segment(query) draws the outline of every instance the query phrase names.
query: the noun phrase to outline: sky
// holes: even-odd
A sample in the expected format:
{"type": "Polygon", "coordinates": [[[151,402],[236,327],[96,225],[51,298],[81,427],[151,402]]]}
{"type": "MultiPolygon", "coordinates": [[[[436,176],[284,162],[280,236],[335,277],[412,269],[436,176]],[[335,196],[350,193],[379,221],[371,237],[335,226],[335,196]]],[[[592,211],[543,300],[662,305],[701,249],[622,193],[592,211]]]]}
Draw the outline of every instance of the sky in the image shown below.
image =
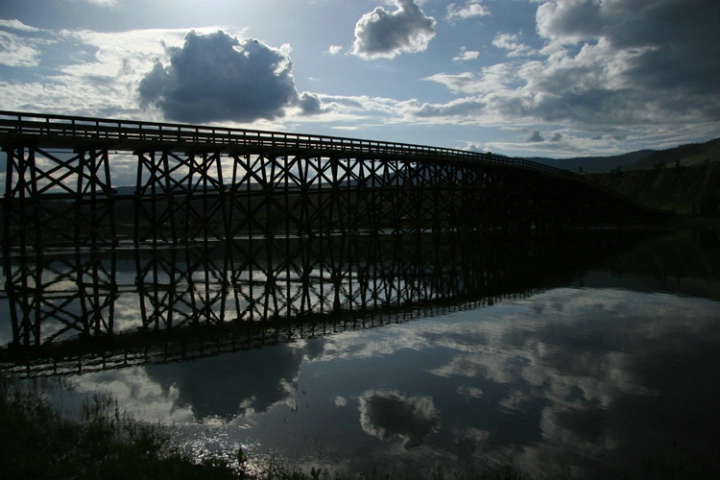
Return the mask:
{"type": "Polygon", "coordinates": [[[659,149],[720,137],[720,2],[716,0],[111,0],[0,0],[0,109],[4,110],[224,126],[381,140],[523,156],[566,157],[618,154],[646,148],[659,149]]]}

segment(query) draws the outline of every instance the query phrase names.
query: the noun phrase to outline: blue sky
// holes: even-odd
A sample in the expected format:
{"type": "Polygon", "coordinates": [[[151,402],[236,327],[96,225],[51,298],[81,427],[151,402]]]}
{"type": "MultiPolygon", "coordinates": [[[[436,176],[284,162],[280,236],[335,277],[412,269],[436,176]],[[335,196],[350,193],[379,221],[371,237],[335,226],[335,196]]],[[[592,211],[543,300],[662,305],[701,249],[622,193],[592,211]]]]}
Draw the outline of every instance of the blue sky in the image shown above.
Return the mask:
{"type": "Polygon", "coordinates": [[[720,137],[720,2],[714,0],[121,0],[0,0],[0,109],[9,110],[218,125],[344,136],[496,152],[508,155],[560,157],[615,154],[645,148],[663,148],[720,137]]]}

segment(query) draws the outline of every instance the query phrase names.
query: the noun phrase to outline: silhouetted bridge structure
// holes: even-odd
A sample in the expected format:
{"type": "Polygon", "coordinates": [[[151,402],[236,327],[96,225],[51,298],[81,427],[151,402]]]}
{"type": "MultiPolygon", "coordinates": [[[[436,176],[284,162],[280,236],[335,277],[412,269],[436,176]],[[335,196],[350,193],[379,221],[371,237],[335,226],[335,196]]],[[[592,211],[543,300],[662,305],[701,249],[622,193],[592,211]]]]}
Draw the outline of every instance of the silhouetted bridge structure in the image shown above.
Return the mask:
{"type": "Polygon", "coordinates": [[[507,299],[524,297],[565,284],[587,268],[633,241],[636,232],[585,232],[576,230],[552,237],[520,238],[513,242],[481,232],[449,232],[421,234],[365,236],[325,236],[267,239],[263,238],[194,243],[182,246],[159,245],[136,248],[87,249],[79,245],[4,254],[5,290],[0,292],[0,312],[7,312],[0,333],[0,370],[22,375],[62,375],[151,363],[181,361],[341,332],[369,328],[486,306],[507,299]]]}
{"type": "Polygon", "coordinates": [[[386,231],[429,230],[436,231],[477,230],[506,232],[630,224],[649,221],[652,213],[609,191],[584,181],[579,175],[527,161],[483,153],[379,141],[239,129],[0,111],[0,146],[6,158],[3,206],[3,243],[7,246],[38,246],[52,243],[111,244],[126,235],[137,242],[176,242],[191,239],[226,239],[243,236],[272,238],[278,236],[374,233],[386,231]],[[126,190],[112,181],[130,169],[136,181],[126,190]]]}

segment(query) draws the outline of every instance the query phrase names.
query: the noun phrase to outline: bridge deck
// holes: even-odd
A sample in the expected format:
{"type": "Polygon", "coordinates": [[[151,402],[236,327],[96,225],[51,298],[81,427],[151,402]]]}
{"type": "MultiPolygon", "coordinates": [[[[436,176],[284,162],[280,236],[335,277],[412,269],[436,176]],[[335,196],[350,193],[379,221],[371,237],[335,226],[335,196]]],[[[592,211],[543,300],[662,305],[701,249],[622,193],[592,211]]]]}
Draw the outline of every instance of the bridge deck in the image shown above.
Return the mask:
{"type": "Polygon", "coordinates": [[[161,145],[165,148],[181,150],[207,150],[235,153],[263,151],[276,154],[301,155],[306,154],[325,155],[342,153],[357,157],[412,157],[413,161],[420,163],[427,161],[466,164],[482,164],[519,168],[554,176],[578,176],[566,170],[559,169],[529,161],[492,154],[429,146],[341,137],[206,126],[42,114],[7,111],[0,111],[0,142],[5,143],[35,141],[37,146],[77,148],[81,144],[107,147],[118,150],[137,151],[161,145]]]}

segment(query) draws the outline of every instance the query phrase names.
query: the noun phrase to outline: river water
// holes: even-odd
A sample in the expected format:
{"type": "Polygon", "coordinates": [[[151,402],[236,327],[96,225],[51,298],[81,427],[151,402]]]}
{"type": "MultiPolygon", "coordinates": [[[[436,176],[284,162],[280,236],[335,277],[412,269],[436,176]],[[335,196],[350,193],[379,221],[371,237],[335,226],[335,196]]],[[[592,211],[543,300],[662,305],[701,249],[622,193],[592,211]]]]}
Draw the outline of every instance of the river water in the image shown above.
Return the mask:
{"type": "Polygon", "coordinates": [[[239,447],[255,466],[272,457],[300,465],[362,471],[375,467],[425,473],[436,467],[476,469],[508,464],[535,477],[558,474],[579,478],[717,478],[720,428],[720,230],[682,230],[655,234],[597,232],[546,239],[490,239],[420,236],[400,240],[316,241],[284,240],[282,249],[248,240],[240,252],[236,244],[178,248],[123,248],[104,253],[62,252],[24,259],[6,256],[1,332],[3,368],[33,376],[63,375],[75,386],[75,394],[108,393],[133,417],[172,426],[177,442],[199,455],[233,456],[239,447]],[[33,304],[30,292],[42,291],[47,301],[33,304]]]}

